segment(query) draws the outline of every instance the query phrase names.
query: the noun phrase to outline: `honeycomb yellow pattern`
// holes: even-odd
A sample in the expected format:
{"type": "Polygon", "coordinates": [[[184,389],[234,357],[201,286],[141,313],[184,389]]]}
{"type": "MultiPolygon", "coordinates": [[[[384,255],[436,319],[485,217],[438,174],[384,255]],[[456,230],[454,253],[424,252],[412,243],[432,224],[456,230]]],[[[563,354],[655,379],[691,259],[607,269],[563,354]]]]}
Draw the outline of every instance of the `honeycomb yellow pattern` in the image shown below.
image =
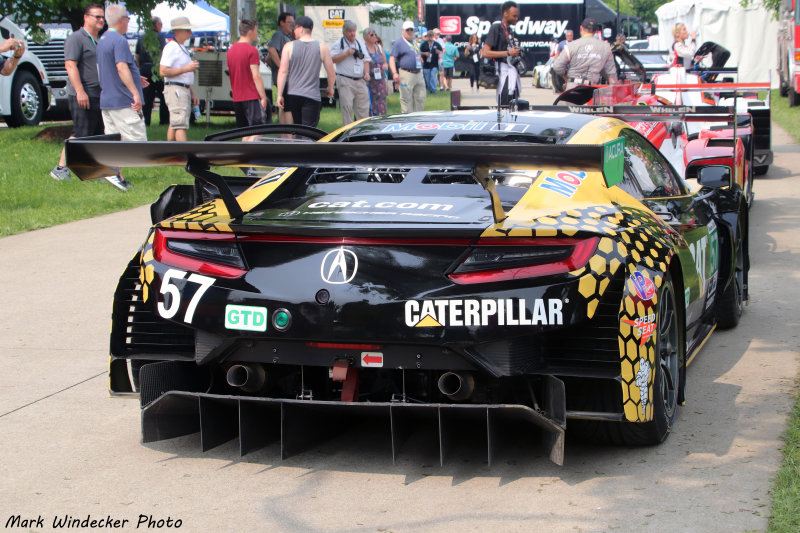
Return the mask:
{"type": "Polygon", "coordinates": [[[141,250],[140,261],[140,272],[139,279],[142,285],[142,297],[143,301],[147,302],[150,294],[155,272],[154,265],[155,261],[153,253],[153,246],[155,235],[155,230],[151,230],[141,250]]]}
{"type": "Polygon", "coordinates": [[[221,200],[215,200],[198,206],[193,209],[161,222],[158,226],[165,229],[182,230],[205,231],[208,232],[232,232],[229,224],[230,218],[226,208],[221,200]],[[227,222],[219,222],[220,218],[227,222]]]}
{"type": "Polygon", "coordinates": [[[630,276],[638,269],[659,288],[677,246],[687,246],[681,236],[646,209],[612,204],[575,208],[536,217],[524,224],[519,221],[510,221],[485,233],[484,236],[537,237],[551,237],[556,238],[600,236],[597,250],[586,266],[568,274],[578,280],[578,291],[585,301],[585,311],[588,318],[594,318],[599,303],[615,275],[624,275],[626,280],[619,310],[619,329],[618,334],[621,384],[623,396],[623,408],[626,420],[633,422],[644,422],[652,420],[653,413],[651,403],[655,364],[655,345],[657,337],[656,332],[642,345],[640,330],[622,321],[645,317],[657,311],[657,296],[643,302],[637,294],[630,276]],[[649,371],[646,389],[637,384],[637,376],[641,371],[649,371]],[[642,390],[647,390],[647,397],[642,402],[642,390]]]}

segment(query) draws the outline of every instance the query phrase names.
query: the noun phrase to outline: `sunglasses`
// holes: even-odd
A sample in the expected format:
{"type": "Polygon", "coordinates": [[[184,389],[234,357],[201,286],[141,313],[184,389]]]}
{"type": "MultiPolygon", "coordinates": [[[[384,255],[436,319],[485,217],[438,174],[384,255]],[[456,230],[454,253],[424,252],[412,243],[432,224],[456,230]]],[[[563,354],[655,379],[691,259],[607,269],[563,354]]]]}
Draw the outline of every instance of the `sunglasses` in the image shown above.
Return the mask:
{"type": "Polygon", "coordinates": [[[88,14],[84,16],[92,17],[97,18],[95,19],[101,20],[105,19],[104,15],[98,15],[88,14]]]}

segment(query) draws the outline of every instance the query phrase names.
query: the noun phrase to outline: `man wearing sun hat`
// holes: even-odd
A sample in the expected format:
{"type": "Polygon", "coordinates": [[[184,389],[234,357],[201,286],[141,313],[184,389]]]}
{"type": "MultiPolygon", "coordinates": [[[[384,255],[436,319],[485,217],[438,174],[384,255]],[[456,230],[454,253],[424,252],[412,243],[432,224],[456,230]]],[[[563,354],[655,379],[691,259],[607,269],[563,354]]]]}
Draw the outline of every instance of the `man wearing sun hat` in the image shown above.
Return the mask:
{"type": "Polygon", "coordinates": [[[200,64],[194,60],[184,44],[190,39],[193,27],[187,17],[179,16],[171,20],[171,28],[175,37],[163,48],[160,64],[160,74],[165,80],[164,95],[170,114],[170,123],[167,134],[167,141],[186,141],[192,105],[198,105],[199,101],[192,91],[191,86],[194,80],[194,73],[200,64]]]}
{"type": "Polygon", "coordinates": [[[422,72],[423,60],[420,47],[414,39],[414,24],[410,21],[405,21],[402,26],[402,36],[394,42],[389,60],[390,70],[395,86],[399,87],[401,112],[406,113],[424,110],[426,95],[425,81],[422,72]]]}

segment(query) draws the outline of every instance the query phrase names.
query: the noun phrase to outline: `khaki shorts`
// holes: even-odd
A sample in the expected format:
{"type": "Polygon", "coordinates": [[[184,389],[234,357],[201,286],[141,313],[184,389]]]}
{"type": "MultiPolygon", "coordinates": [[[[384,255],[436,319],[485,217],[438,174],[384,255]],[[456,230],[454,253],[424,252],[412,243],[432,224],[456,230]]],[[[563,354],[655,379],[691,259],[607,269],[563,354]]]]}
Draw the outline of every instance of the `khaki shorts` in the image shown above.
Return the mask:
{"type": "Polygon", "coordinates": [[[105,133],[110,134],[119,133],[122,141],[147,141],[146,130],[143,115],[134,111],[130,108],[121,108],[123,109],[102,110],[103,121],[105,125],[105,133]]]}
{"type": "Polygon", "coordinates": [[[189,88],[176,85],[169,85],[165,84],[164,91],[165,100],[170,113],[170,126],[173,130],[178,129],[188,129],[189,125],[191,108],[191,92],[189,88]]]}

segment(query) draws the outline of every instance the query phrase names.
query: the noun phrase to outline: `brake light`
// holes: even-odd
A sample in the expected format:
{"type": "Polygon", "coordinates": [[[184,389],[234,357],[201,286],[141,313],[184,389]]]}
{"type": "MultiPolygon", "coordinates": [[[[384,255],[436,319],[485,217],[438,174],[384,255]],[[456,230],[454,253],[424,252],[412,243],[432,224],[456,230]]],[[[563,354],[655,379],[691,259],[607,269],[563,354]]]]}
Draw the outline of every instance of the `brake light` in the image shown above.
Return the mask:
{"type": "Polygon", "coordinates": [[[164,231],[157,228],[153,249],[155,259],[164,264],[203,274],[231,279],[241,277],[247,272],[237,244],[233,235],[206,234],[206,233],[178,231],[164,231]]]}
{"type": "Polygon", "coordinates": [[[307,342],[306,345],[313,348],[333,349],[344,350],[352,350],[373,351],[380,350],[384,347],[382,345],[368,344],[340,343],[307,342]]]}
{"type": "Polygon", "coordinates": [[[795,49],[794,55],[794,59],[796,63],[800,63],[800,49],[795,49]]]}
{"type": "Polygon", "coordinates": [[[579,240],[559,239],[481,239],[454,271],[447,276],[456,284],[469,284],[488,283],[567,273],[585,266],[596,250],[599,238],[593,237],[579,240]]]}

